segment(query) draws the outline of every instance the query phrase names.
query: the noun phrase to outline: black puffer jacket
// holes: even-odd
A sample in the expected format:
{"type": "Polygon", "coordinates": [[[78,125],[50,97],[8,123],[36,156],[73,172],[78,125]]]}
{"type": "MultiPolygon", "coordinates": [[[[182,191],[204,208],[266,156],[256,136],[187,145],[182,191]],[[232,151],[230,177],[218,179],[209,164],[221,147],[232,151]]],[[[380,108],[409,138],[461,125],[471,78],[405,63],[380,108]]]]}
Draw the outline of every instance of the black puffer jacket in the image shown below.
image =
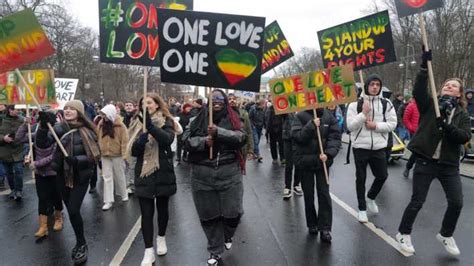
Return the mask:
{"type": "MultiPolygon", "coordinates": [[[[189,153],[188,158],[189,162],[194,164],[215,167],[222,165],[234,163],[238,161],[237,153],[246,143],[246,136],[247,136],[243,120],[241,119],[241,130],[233,130],[233,128],[230,120],[226,115],[217,125],[217,135],[214,141],[213,152],[213,159],[209,160],[209,149],[205,143],[207,136],[191,136],[191,128],[187,127],[183,134],[182,138],[185,144],[185,148],[189,153]]],[[[189,122],[192,123],[193,119],[189,122]]]]}
{"type": "Polygon", "coordinates": [[[283,114],[279,116],[281,116],[283,121],[282,128],[282,136],[283,140],[291,140],[291,122],[293,118],[294,120],[295,115],[292,113],[288,113],[290,114],[283,114]]]}
{"type": "MultiPolygon", "coordinates": [[[[73,174],[74,182],[80,184],[88,183],[94,174],[94,170],[97,164],[87,156],[86,152],[79,130],[69,133],[72,130],[66,122],[64,122],[54,126],[54,130],[61,141],[62,145],[66,148],[73,139],[73,146],[72,153],[68,155],[76,158],[78,162],[77,168],[73,169],[73,174]]],[[[59,147],[57,147],[53,158],[52,166],[56,171],[59,180],[64,180],[64,156],[59,147]]],[[[55,141],[50,133],[48,133],[48,142],[55,141]]],[[[42,128],[43,131],[38,130],[37,135],[39,136],[47,130],[42,128]]],[[[96,142],[97,142],[96,134],[93,134],[96,142]]]]}
{"type": "Polygon", "coordinates": [[[274,108],[275,107],[271,106],[267,108],[266,113],[266,119],[265,123],[266,127],[266,132],[268,132],[274,134],[282,134],[283,122],[283,117],[281,116],[276,116],[274,108]]]}
{"type": "MultiPolygon", "coordinates": [[[[291,123],[291,136],[294,141],[293,152],[295,167],[301,169],[313,169],[322,168],[322,163],[319,158],[320,153],[319,145],[317,139],[316,128],[312,120],[314,119],[313,110],[299,112],[297,113],[291,123]]],[[[330,166],[338,152],[341,144],[341,134],[336,119],[325,109],[318,109],[317,112],[320,119],[320,130],[324,151],[328,158],[327,165],[330,166]]]]}
{"type": "Polygon", "coordinates": [[[132,156],[137,157],[137,161],[135,167],[135,192],[138,197],[152,198],[162,196],[166,196],[168,197],[176,193],[177,188],[176,185],[176,178],[172,161],[172,156],[171,145],[174,139],[173,122],[168,117],[165,124],[162,128],[154,127],[148,131],[158,143],[159,147],[159,169],[146,177],[140,177],[142,167],[143,163],[144,147],[138,143],[138,137],[132,146],[132,156]]]}

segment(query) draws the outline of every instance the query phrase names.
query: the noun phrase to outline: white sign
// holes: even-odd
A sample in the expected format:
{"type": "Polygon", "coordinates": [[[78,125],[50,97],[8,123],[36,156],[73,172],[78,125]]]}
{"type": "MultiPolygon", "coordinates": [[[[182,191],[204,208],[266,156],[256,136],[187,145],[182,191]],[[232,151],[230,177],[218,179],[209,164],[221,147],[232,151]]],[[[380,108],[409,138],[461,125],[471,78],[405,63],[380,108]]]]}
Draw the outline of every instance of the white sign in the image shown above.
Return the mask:
{"type": "Polygon", "coordinates": [[[55,79],[55,85],[56,95],[57,107],[55,104],[54,109],[63,109],[63,108],[67,101],[73,100],[75,95],[79,79],[56,78],[55,79]]]}
{"type": "Polygon", "coordinates": [[[255,92],[243,91],[237,91],[237,89],[234,93],[237,97],[246,99],[251,100],[255,100],[255,96],[256,94],[255,92]]]}

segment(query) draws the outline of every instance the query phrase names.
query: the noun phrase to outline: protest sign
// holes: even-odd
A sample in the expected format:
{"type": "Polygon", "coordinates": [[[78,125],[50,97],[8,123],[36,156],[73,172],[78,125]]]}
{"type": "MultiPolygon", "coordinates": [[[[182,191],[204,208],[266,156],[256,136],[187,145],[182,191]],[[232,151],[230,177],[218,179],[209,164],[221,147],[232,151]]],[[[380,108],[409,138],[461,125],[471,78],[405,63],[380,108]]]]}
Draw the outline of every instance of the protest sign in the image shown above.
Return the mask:
{"type": "Polygon", "coordinates": [[[158,9],[159,23],[160,59],[161,81],[166,82],[253,91],[258,91],[260,86],[261,66],[265,18],[201,12],[194,12],[165,9],[158,9]]]}
{"type": "Polygon", "coordinates": [[[56,101],[57,103],[52,107],[55,109],[63,109],[63,108],[67,101],[73,100],[76,92],[79,79],[56,78],[55,81],[56,101]]]}
{"type": "Polygon", "coordinates": [[[100,36],[100,61],[105,63],[124,64],[151,66],[159,66],[159,61],[158,52],[159,48],[158,33],[158,22],[157,9],[161,8],[182,9],[193,9],[193,0],[99,0],[100,36]]]}
{"type": "MultiPolygon", "coordinates": [[[[56,97],[54,83],[54,70],[44,69],[42,70],[33,70],[21,71],[21,73],[36,98],[40,104],[52,104],[56,102],[56,97]]],[[[15,71],[2,73],[0,75],[0,104],[32,104],[35,102],[15,71]]]]}
{"type": "Polygon", "coordinates": [[[31,9],[26,9],[8,16],[7,16],[0,20],[0,73],[6,72],[8,71],[39,60],[50,55],[54,54],[55,51],[44,32],[31,9]]]}
{"type": "Polygon", "coordinates": [[[272,101],[276,114],[281,114],[326,107],[332,105],[336,105],[355,101],[357,98],[355,87],[354,74],[351,65],[343,65],[317,71],[309,72],[283,78],[270,80],[269,84],[272,101]]]}
{"type": "Polygon", "coordinates": [[[318,32],[318,36],[323,60],[323,65],[327,68],[334,66],[348,64],[352,65],[356,71],[374,66],[396,61],[393,39],[388,11],[383,11],[356,20],[332,27],[318,32]]]}
{"type": "Polygon", "coordinates": [[[395,4],[397,9],[398,17],[403,17],[415,14],[434,9],[438,8],[443,7],[443,0],[395,0],[395,4]]]}
{"type": "Polygon", "coordinates": [[[234,94],[236,96],[243,99],[251,100],[255,100],[256,93],[247,91],[235,91],[234,94]]]}
{"type": "Polygon", "coordinates": [[[266,73],[266,72],[292,57],[294,55],[292,50],[281,29],[277,21],[274,21],[265,28],[265,32],[264,49],[262,61],[262,74],[266,73]]]}

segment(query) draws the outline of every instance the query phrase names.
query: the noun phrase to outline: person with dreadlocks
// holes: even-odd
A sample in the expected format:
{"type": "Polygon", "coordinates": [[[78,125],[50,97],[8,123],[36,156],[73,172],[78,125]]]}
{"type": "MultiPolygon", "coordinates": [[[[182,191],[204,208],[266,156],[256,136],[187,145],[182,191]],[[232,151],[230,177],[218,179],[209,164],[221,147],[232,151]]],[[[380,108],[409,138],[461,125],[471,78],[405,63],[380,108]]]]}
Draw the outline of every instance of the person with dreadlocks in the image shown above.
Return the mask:
{"type": "Polygon", "coordinates": [[[229,251],[232,246],[232,238],[240,221],[240,217],[243,213],[243,190],[242,175],[245,171],[245,161],[242,149],[246,143],[247,133],[244,128],[244,124],[238,113],[234,111],[230,105],[226,95],[222,90],[213,90],[212,95],[212,101],[213,121],[209,124],[208,109],[204,109],[192,120],[186,129],[183,136],[185,147],[189,153],[188,160],[192,168],[192,192],[195,206],[203,229],[208,241],[207,248],[211,255],[207,261],[208,265],[217,265],[221,259],[224,248],[229,251]],[[211,146],[213,153],[210,159],[210,151],[211,146]]]}
{"type": "MultiPolygon", "coordinates": [[[[142,216],[141,222],[142,232],[145,244],[145,250],[141,266],[152,265],[155,260],[155,256],[153,248],[154,226],[154,210],[156,207],[157,213],[158,227],[157,246],[156,253],[161,256],[167,254],[167,248],[165,236],[169,218],[168,207],[169,198],[176,193],[176,178],[173,165],[173,156],[171,148],[175,134],[175,122],[167,107],[167,105],[159,95],[155,93],[148,93],[144,99],[147,110],[145,117],[146,132],[143,132],[143,125],[142,110],[137,113],[137,119],[134,118],[129,130],[130,134],[129,148],[132,156],[136,157],[135,174],[135,195],[138,197],[142,216]]],[[[143,97],[139,102],[140,110],[143,105],[143,97]]]]}
{"type": "MultiPolygon", "coordinates": [[[[69,219],[74,231],[76,238],[76,244],[72,251],[72,258],[75,264],[82,264],[87,260],[88,250],[84,233],[84,229],[82,217],[80,213],[81,206],[89,185],[90,180],[94,174],[94,169],[100,157],[100,150],[97,141],[96,129],[94,125],[86,116],[83,103],[79,100],[73,100],[66,103],[64,109],[64,117],[65,121],[55,125],[54,129],[66,151],[69,156],[64,156],[60,148],[56,147],[55,153],[53,157],[53,166],[57,174],[57,181],[65,204],[69,215],[69,219]]],[[[47,116],[40,116],[40,124],[50,122],[47,118],[47,116]]],[[[37,132],[37,138],[41,138],[40,133],[47,133],[46,129],[37,132]]],[[[49,143],[54,142],[52,135],[48,133],[49,143]]],[[[45,128],[41,126],[39,130],[45,128]]]]}

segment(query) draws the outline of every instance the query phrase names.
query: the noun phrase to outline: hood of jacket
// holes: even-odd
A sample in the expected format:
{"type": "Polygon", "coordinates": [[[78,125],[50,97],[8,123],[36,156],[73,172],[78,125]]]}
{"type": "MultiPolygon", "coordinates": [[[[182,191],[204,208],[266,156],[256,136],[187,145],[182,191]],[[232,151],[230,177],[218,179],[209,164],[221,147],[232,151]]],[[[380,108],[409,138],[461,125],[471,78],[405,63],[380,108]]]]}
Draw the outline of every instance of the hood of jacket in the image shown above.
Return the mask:
{"type": "Polygon", "coordinates": [[[382,88],[383,84],[381,79],[379,75],[377,74],[370,74],[366,79],[364,85],[364,89],[361,95],[372,96],[374,95],[370,95],[368,91],[368,87],[371,81],[378,80],[380,83],[380,89],[378,94],[376,95],[379,96],[380,96],[382,92],[382,88]]]}

